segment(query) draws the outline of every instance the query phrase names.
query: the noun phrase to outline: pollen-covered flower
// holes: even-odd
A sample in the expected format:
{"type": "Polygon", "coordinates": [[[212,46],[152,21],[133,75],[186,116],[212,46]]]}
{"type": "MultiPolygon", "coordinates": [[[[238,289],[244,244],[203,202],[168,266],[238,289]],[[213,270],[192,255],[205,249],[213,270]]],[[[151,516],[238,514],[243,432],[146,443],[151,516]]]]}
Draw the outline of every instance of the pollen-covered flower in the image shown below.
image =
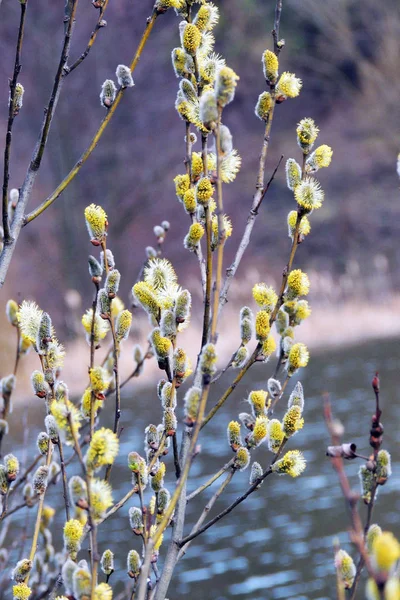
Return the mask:
{"type": "Polygon", "coordinates": [[[17,314],[21,334],[32,344],[36,344],[37,338],[39,332],[40,324],[43,312],[37,305],[35,302],[24,300],[21,305],[17,314]]]}
{"type": "Polygon", "coordinates": [[[113,103],[115,99],[117,91],[116,87],[113,81],[107,78],[102,85],[100,96],[100,101],[101,105],[108,109],[113,103]]]}
{"type": "Polygon", "coordinates": [[[184,237],[184,247],[191,251],[195,251],[197,248],[200,241],[204,234],[204,227],[199,223],[194,223],[190,226],[188,234],[184,237]]]}
{"type": "Polygon", "coordinates": [[[228,440],[230,446],[231,446],[232,450],[236,452],[238,448],[242,446],[242,443],[240,431],[240,424],[236,421],[230,421],[227,428],[228,440]]]}
{"type": "Polygon", "coordinates": [[[273,336],[270,334],[263,342],[261,351],[265,361],[276,351],[277,345],[275,340],[273,336]]]}
{"type": "Polygon", "coordinates": [[[385,450],[380,450],[377,455],[376,464],[376,470],[375,474],[376,480],[379,485],[384,485],[389,477],[390,477],[392,473],[391,464],[391,457],[389,453],[385,450]]]}
{"type": "Polygon", "coordinates": [[[194,56],[199,48],[202,38],[201,33],[198,28],[194,24],[190,23],[182,22],[180,27],[181,31],[181,42],[186,52],[192,56],[194,56]]]}
{"type": "Polygon", "coordinates": [[[134,86],[134,82],[132,76],[130,68],[127,66],[121,64],[117,66],[116,73],[118,84],[122,87],[132,87],[134,86]]]}
{"type": "Polygon", "coordinates": [[[85,459],[86,465],[89,471],[93,472],[98,470],[102,467],[113,463],[119,451],[119,441],[117,436],[111,429],[107,429],[103,427],[95,432],[92,437],[85,459]]]}
{"type": "Polygon", "coordinates": [[[286,295],[289,300],[293,299],[299,296],[303,296],[309,293],[310,284],[309,279],[306,273],[302,272],[299,268],[290,272],[288,276],[287,283],[287,290],[286,295]]]}
{"type": "Polygon", "coordinates": [[[312,118],[303,118],[299,123],[296,130],[297,134],[297,139],[298,143],[304,154],[308,154],[310,151],[319,133],[319,129],[312,118]]]}
{"type": "Polygon", "coordinates": [[[291,346],[288,357],[288,365],[287,367],[289,375],[293,375],[294,372],[299,368],[307,366],[309,359],[309,353],[306,345],[302,343],[296,343],[291,346]]]}
{"type": "Polygon", "coordinates": [[[292,191],[294,191],[295,187],[301,182],[302,172],[301,168],[297,161],[291,158],[289,158],[286,163],[285,172],[286,170],[286,177],[287,187],[292,191]]]}
{"type": "Polygon", "coordinates": [[[354,579],[356,572],[356,568],[353,560],[349,554],[345,550],[339,549],[335,556],[335,567],[338,573],[340,579],[343,583],[345,589],[349,589],[353,586],[354,579]]]}
{"type": "Polygon", "coordinates": [[[107,509],[113,504],[112,493],[112,489],[109,483],[103,480],[97,479],[93,479],[91,485],[91,506],[93,513],[93,517],[96,522],[100,520],[104,515],[107,509]]]}
{"type": "Polygon", "coordinates": [[[277,97],[290,98],[294,98],[298,96],[300,92],[302,85],[302,81],[293,74],[288,72],[283,72],[281,75],[277,85],[276,90],[277,97]]]}
{"type": "Polygon", "coordinates": [[[104,392],[108,389],[110,382],[107,370],[100,366],[96,366],[91,369],[89,373],[90,384],[91,388],[95,395],[101,399],[104,397],[104,392]]]}
{"type": "Polygon", "coordinates": [[[265,310],[261,310],[257,312],[255,323],[255,327],[256,337],[259,342],[263,342],[267,339],[270,329],[269,312],[265,310]]]}
{"type": "Polygon", "coordinates": [[[302,453],[298,450],[294,450],[286,453],[284,457],[276,462],[272,467],[273,471],[279,474],[287,474],[293,477],[297,477],[305,470],[306,466],[306,461],[304,458],[302,453]]]}
{"type": "Polygon", "coordinates": [[[28,600],[31,594],[31,588],[29,587],[24,583],[20,583],[18,584],[13,586],[13,600],[28,600]]]}
{"type": "Polygon", "coordinates": [[[197,202],[203,206],[207,205],[209,200],[213,194],[213,187],[209,178],[203,176],[198,182],[196,188],[196,194],[197,202]]]}
{"type": "Polygon", "coordinates": [[[319,182],[312,178],[307,177],[297,185],[294,191],[294,196],[297,203],[308,212],[321,207],[324,199],[324,192],[321,188],[319,182]]]}
{"type": "Polygon", "coordinates": [[[187,391],[184,398],[185,420],[185,425],[192,426],[195,422],[197,418],[198,411],[201,394],[201,388],[193,386],[187,391]]]}
{"type": "Polygon", "coordinates": [[[193,60],[191,56],[185,52],[184,48],[178,47],[173,49],[171,55],[172,63],[175,73],[177,77],[185,77],[194,71],[194,67],[193,60]]]}
{"type": "MultiPolygon", "coordinates": [[[[218,219],[217,215],[213,215],[211,225],[212,236],[211,243],[211,247],[213,251],[219,245],[219,226],[218,219]]],[[[222,227],[224,232],[223,243],[231,236],[233,231],[232,224],[230,218],[226,215],[222,215],[222,227]]]]}
{"type": "Polygon", "coordinates": [[[259,283],[253,286],[252,293],[253,297],[256,302],[264,311],[271,312],[276,304],[278,297],[274,289],[270,286],[268,286],[264,283],[259,283]]]}
{"type": "Polygon", "coordinates": [[[199,9],[193,22],[201,32],[207,31],[213,29],[218,22],[219,18],[219,11],[217,7],[211,3],[203,4],[199,9]]]}
{"type": "Polygon", "coordinates": [[[166,466],[164,462],[160,462],[158,468],[156,472],[152,477],[151,475],[151,486],[154,492],[159,492],[160,490],[164,485],[164,478],[166,470],[166,466]]]}
{"type": "Polygon", "coordinates": [[[215,85],[215,91],[218,105],[221,107],[225,107],[228,103],[232,102],[239,77],[230,67],[224,66],[220,68],[217,74],[215,85]]]}
{"type": "Polygon", "coordinates": [[[253,430],[248,439],[247,444],[249,448],[257,447],[266,439],[268,432],[268,419],[265,415],[261,415],[256,417],[256,418],[253,430]]]}
{"type": "Polygon", "coordinates": [[[117,341],[120,342],[128,338],[132,322],[132,313],[128,310],[125,309],[120,312],[117,317],[115,327],[115,332],[117,341]]]}
{"type": "Polygon", "coordinates": [[[268,119],[273,104],[271,94],[265,91],[259,95],[255,108],[255,113],[258,118],[266,122],[268,119]]]}
{"type": "Polygon", "coordinates": [[[81,545],[80,543],[83,535],[83,526],[77,519],[71,519],[65,523],[63,533],[64,531],[64,547],[67,553],[70,554],[72,559],[76,559],[76,554],[79,552],[81,545]]]}
{"type": "Polygon", "coordinates": [[[376,524],[373,524],[369,527],[366,538],[367,549],[370,554],[372,551],[373,544],[376,538],[382,534],[382,530],[381,527],[376,524]]]}
{"type": "Polygon", "coordinates": [[[373,472],[369,470],[366,466],[362,465],[359,470],[359,476],[361,488],[361,492],[362,498],[365,504],[369,505],[371,501],[372,497],[372,492],[375,487],[375,480],[373,472]]]}
{"type": "Polygon", "coordinates": [[[267,391],[261,390],[255,390],[249,393],[248,402],[250,403],[254,417],[257,417],[262,415],[266,415],[267,404],[266,402],[268,395],[267,391]]]}
{"type": "Polygon", "coordinates": [[[279,448],[280,448],[285,436],[282,425],[280,421],[276,419],[271,419],[268,424],[268,446],[270,451],[274,453],[278,452],[279,448]]]}
{"type": "Polygon", "coordinates": [[[95,312],[94,319],[94,324],[93,321],[93,309],[90,307],[82,317],[81,321],[86,333],[86,340],[90,346],[91,342],[92,322],[93,324],[93,340],[96,345],[103,339],[104,339],[108,332],[110,327],[109,322],[105,320],[100,317],[99,313],[95,312]]]}
{"type": "MultiPolygon", "coordinates": [[[[74,442],[74,437],[71,431],[70,424],[70,419],[72,423],[76,437],[79,438],[79,429],[81,425],[81,416],[80,412],[70,400],[66,400],[65,403],[53,400],[50,406],[50,415],[54,418],[58,431],[64,442],[68,445],[72,445],[74,442]]],[[[53,439],[50,431],[48,431],[50,438],[53,439]]]]}
{"type": "Polygon", "coordinates": [[[264,52],[262,56],[262,63],[264,76],[267,81],[272,84],[276,83],[278,77],[279,63],[278,58],[275,53],[267,49],[264,52]]]}
{"type": "Polygon", "coordinates": [[[156,291],[166,289],[169,285],[177,283],[177,276],[171,263],[166,259],[161,259],[158,258],[150,260],[144,271],[144,279],[147,285],[156,291]]]}
{"type": "Polygon", "coordinates": [[[162,336],[161,333],[160,328],[154,328],[150,335],[149,339],[152,345],[153,349],[155,353],[159,359],[166,359],[172,351],[172,345],[171,341],[167,338],[162,336]]]}
{"type": "Polygon", "coordinates": [[[243,446],[237,449],[234,461],[234,466],[235,468],[241,470],[239,471],[244,471],[248,466],[250,462],[250,454],[247,448],[243,446]]]}
{"type": "MultiPolygon", "coordinates": [[[[298,215],[298,211],[290,211],[287,218],[288,228],[288,235],[292,240],[295,232],[298,215]]],[[[301,217],[298,233],[304,237],[310,233],[311,229],[310,221],[306,215],[301,217]]]]}
{"type": "Polygon", "coordinates": [[[283,421],[283,430],[286,437],[288,438],[294,434],[298,431],[303,428],[304,420],[301,415],[302,415],[302,408],[297,405],[292,405],[287,411],[284,416],[283,421]]]}
{"type": "Polygon", "coordinates": [[[183,205],[186,212],[191,215],[195,213],[197,206],[196,196],[195,189],[191,188],[184,193],[183,198],[183,205]]]}
{"type": "Polygon", "coordinates": [[[113,592],[111,587],[108,583],[102,582],[95,587],[94,592],[94,600],[112,600],[113,594],[113,592]]]}
{"type": "Polygon", "coordinates": [[[200,360],[200,368],[203,375],[204,376],[209,378],[213,375],[216,369],[217,354],[216,353],[214,344],[209,343],[204,346],[201,353],[200,360]]]}
{"type": "Polygon", "coordinates": [[[379,571],[389,572],[398,560],[400,557],[400,545],[398,541],[391,532],[382,532],[382,534],[376,537],[372,545],[372,561],[376,569],[379,571]]]}
{"type": "Polygon", "coordinates": [[[143,281],[137,283],[133,286],[132,291],[133,295],[136,299],[141,305],[147,313],[157,321],[159,319],[160,309],[160,305],[154,290],[150,285],[143,281]]]}
{"type": "Polygon", "coordinates": [[[329,167],[332,157],[333,152],[331,147],[327,145],[320,145],[308,158],[306,164],[306,170],[309,172],[315,172],[321,168],[325,167],[329,167]]]}
{"type": "Polygon", "coordinates": [[[92,204],[85,208],[85,218],[88,231],[90,237],[92,241],[95,241],[99,245],[105,237],[107,230],[107,215],[103,208],[94,204],[92,204]]]}

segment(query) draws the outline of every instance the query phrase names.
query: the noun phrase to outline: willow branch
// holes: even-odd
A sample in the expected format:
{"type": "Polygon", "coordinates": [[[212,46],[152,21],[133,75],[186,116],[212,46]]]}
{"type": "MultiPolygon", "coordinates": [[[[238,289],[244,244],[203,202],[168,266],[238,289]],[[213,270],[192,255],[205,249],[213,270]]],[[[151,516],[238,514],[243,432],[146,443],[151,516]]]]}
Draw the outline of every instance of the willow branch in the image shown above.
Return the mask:
{"type": "Polygon", "coordinates": [[[102,24],[103,17],[108,4],[109,0],[104,0],[104,4],[101,7],[99,11],[99,16],[95,28],[90,36],[88,44],[85,50],[81,55],[70,67],[68,66],[65,67],[65,77],[69,74],[77,67],[82,63],[89,53],[93,45],[96,40],[97,35],[100,29],[103,28],[104,24],[102,24]]]}
{"type": "Polygon", "coordinates": [[[8,214],[8,194],[9,172],[9,164],[12,139],[12,131],[14,119],[16,115],[14,103],[15,97],[15,92],[18,78],[21,68],[21,53],[23,40],[27,1],[20,4],[21,12],[17,42],[13,76],[10,82],[10,87],[9,108],[4,159],[3,189],[2,202],[2,219],[4,234],[4,244],[7,245],[10,241],[10,234],[8,214]]]}
{"type": "Polygon", "coordinates": [[[60,59],[55,78],[49,102],[45,110],[45,115],[38,141],[34,150],[24,181],[20,190],[18,201],[11,226],[9,243],[4,245],[3,251],[0,255],[0,288],[3,286],[5,279],[18,238],[22,227],[24,223],[24,215],[27,204],[31,195],[33,186],[40,167],[55,110],[58,102],[63,80],[63,71],[68,59],[70,45],[74,20],[78,3],[78,0],[73,0],[72,5],[66,4],[64,20],[65,24],[65,30],[64,41],[60,59]]]}
{"type": "MultiPolygon", "coordinates": [[[[74,179],[93,151],[96,147],[100,139],[108,125],[124,95],[126,88],[120,87],[117,93],[114,101],[100,125],[91,142],[81,157],[69,173],[49,197],[39,206],[25,217],[24,221],[24,225],[26,225],[43,213],[48,207],[52,205],[55,201],[74,179]]],[[[157,13],[153,12],[152,16],[148,19],[145,30],[140,41],[137,49],[130,65],[131,74],[133,73],[141,56],[143,49],[147,41],[155,23],[157,17],[157,13]]]]}

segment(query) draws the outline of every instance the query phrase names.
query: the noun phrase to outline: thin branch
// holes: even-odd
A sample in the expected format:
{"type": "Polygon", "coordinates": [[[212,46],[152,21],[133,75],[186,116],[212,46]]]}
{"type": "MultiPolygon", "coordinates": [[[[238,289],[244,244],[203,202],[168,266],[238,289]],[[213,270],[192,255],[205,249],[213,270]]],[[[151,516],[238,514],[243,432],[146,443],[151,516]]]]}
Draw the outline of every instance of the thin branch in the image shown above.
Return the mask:
{"type": "MultiPolygon", "coordinates": [[[[97,145],[107,126],[115,112],[125,92],[126,88],[120,87],[117,93],[115,100],[108,111],[106,116],[101,123],[90,144],[70,172],[59,185],[53,193],[39,206],[25,217],[24,221],[24,225],[26,225],[43,213],[47,208],[53,204],[66,188],[71,183],[87,160],[97,145]]],[[[158,13],[153,12],[152,16],[148,19],[145,30],[140,41],[129,69],[133,73],[141,56],[142,52],[155,23],[158,13]]]]}
{"type": "Polygon", "coordinates": [[[186,501],[188,502],[204,491],[206,489],[220,477],[232,466],[234,462],[234,458],[233,458],[203,484],[200,486],[189,495],[187,496],[186,501]]]}
{"type": "Polygon", "coordinates": [[[99,15],[95,28],[92,33],[89,40],[88,44],[85,50],[81,55],[70,67],[66,65],[64,76],[69,75],[75,68],[79,66],[88,55],[96,39],[98,33],[100,29],[104,27],[103,21],[103,17],[108,4],[109,0],[104,0],[104,2],[100,8],[99,15]]]}
{"type": "Polygon", "coordinates": [[[70,3],[66,3],[64,20],[65,26],[64,42],[49,102],[45,110],[45,115],[38,141],[34,150],[24,181],[20,190],[18,201],[11,226],[10,235],[10,242],[5,244],[0,256],[0,289],[3,285],[20,232],[24,222],[24,215],[27,204],[31,195],[34,183],[41,164],[42,159],[49,133],[51,124],[58,101],[63,81],[63,71],[68,59],[70,45],[74,20],[78,3],[78,0],[72,0],[72,7],[70,3]]]}
{"type": "MultiPolygon", "coordinates": [[[[195,534],[200,528],[213,506],[225,489],[232,479],[237,469],[232,469],[222,483],[218,489],[211,498],[206,505],[203,510],[198,520],[192,530],[190,534],[191,535],[195,534]]],[[[190,545],[189,541],[180,551],[177,558],[178,561],[185,555],[190,545]]]]}
{"type": "Polygon", "coordinates": [[[2,200],[2,219],[4,234],[4,245],[9,244],[11,238],[10,234],[8,214],[8,194],[9,172],[9,164],[12,139],[12,130],[14,119],[16,115],[14,103],[15,99],[15,92],[18,78],[21,68],[21,53],[23,40],[25,20],[27,4],[27,2],[20,2],[21,11],[19,28],[17,42],[13,76],[10,82],[10,86],[9,109],[4,157],[3,191],[2,200]]]}

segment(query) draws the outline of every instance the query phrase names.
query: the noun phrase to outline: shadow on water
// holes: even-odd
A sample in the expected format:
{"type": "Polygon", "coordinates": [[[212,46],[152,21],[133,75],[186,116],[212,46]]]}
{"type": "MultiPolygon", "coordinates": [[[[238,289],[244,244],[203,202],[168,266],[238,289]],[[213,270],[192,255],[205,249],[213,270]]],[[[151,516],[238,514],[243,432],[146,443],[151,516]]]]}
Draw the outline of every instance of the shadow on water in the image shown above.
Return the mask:
{"type": "MultiPolygon", "coordinates": [[[[380,525],[400,536],[398,517],[400,502],[398,491],[400,480],[400,461],[398,424],[400,415],[399,344],[393,341],[376,341],[359,347],[327,352],[313,357],[308,368],[299,374],[306,394],[305,427],[288,443],[288,448],[302,449],[307,460],[307,470],[298,480],[285,476],[270,476],[262,487],[219,523],[196,540],[177,568],[168,597],[179,600],[190,596],[191,600],[228,600],[331,599],[335,597],[335,582],[333,564],[333,537],[338,536],[343,547],[352,553],[347,534],[348,518],[336,476],[324,452],[329,441],[323,420],[322,392],[329,392],[335,416],[341,419],[346,428],[346,440],[356,442],[360,453],[369,453],[368,437],[374,398],[370,383],[375,370],[379,370],[381,376],[383,419],[385,427],[384,446],[392,452],[393,476],[380,492],[375,517],[380,525]]],[[[226,437],[226,424],[246,408],[242,401],[252,389],[264,388],[271,369],[259,364],[238,387],[224,408],[201,435],[202,450],[192,467],[189,491],[195,489],[232,456],[226,437]]],[[[159,404],[154,391],[132,392],[123,398],[121,457],[112,474],[115,499],[119,499],[129,488],[130,477],[125,458],[130,450],[142,451],[143,429],[150,422],[157,423],[160,418],[159,404]]],[[[116,590],[126,581],[125,556],[131,548],[139,549],[138,539],[130,532],[127,515],[129,506],[137,504],[135,498],[99,530],[99,548],[101,552],[109,547],[116,553],[117,566],[111,580],[116,590]]],[[[247,488],[249,470],[235,476],[211,516],[231,502],[247,488]]],[[[189,503],[187,521],[189,530],[212,492],[208,492],[189,503]]],[[[31,425],[30,439],[34,439],[40,426],[38,411],[31,404],[28,408],[31,425]]],[[[358,487],[358,464],[352,462],[345,465],[353,487],[358,487]]],[[[260,447],[254,454],[254,459],[267,466],[271,456],[266,447],[260,447]]],[[[210,405],[215,401],[231,379],[229,373],[213,392],[210,405]]],[[[112,400],[100,419],[104,424],[112,422],[112,400]]],[[[166,459],[170,472],[169,483],[173,481],[173,467],[171,453],[166,459]]],[[[46,498],[47,502],[55,505],[57,492],[53,489],[46,498]]],[[[56,516],[61,529],[63,521],[63,512],[60,507],[56,516]]],[[[282,405],[275,413],[279,418],[284,410],[282,405]]],[[[60,549],[60,540],[55,540],[56,549],[60,549]]],[[[33,513],[29,514],[33,528],[33,513]]],[[[364,596],[360,587],[359,598],[364,596]]]]}

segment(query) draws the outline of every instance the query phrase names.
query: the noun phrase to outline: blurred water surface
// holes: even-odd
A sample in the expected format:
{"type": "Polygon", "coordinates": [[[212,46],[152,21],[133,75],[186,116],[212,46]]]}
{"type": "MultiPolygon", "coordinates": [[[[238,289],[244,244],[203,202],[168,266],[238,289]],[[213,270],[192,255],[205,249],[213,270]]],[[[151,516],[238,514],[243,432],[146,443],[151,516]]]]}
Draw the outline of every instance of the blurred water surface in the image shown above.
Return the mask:
{"type": "MultiPolygon", "coordinates": [[[[400,536],[398,513],[400,509],[398,426],[400,414],[399,367],[399,343],[395,341],[380,341],[353,348],[313,356],[309,367],[299,374],[305,390],[305,427],[288,444],[289,449],[302,449],[307,460],[307,469],[301,477],[294,479],[284,476],[270,476],[260,489],[221,521],[193,542],[186,556],[178,566],[168,595],[170,599],[180,600],[190,595],[191,600],[202,600],[206,597],[215,600],[307,599],[324,600],[336,598],[332,543],[334,536],[338,536],[344,548],[353,553],[347,534],[348,517],[336,476],[324,451],[329,442],[323,419],[322,392],[329,391],[335,416],[341,419],[346,428],[346,440],[356,442],[360,453],[369,453],[368,439],[370,422],[375,400],[370,383],[375,370],[379,370],[381,377],[384,436],[384,447],[392,451],[393,475],[379,495],[374,521],[400,536]]],[[[247,407],[242,401],[252,389],[265,388],[270,367],[259,364],[239,386],[219,414],[201,434],[202,450],[191,470],[189,492],[201,484],[232,456],[225,434],[227,422],[247,407]]],[[[150,422],[157,423],[160,417],[159,403],[153,390],[136,393],[134,389],[123,398],[121,456],[112,474],[115,501],[129,489],[130,474],[126,466],[126,454],[132,450],[142,451],[143,429],[150,422]]],[[[126,580],[125,557],[131,547],[139,550],[138,539],[130,532],[127,515],[129,507],[138,503],[134,498],[99,530],[99,547],[101,552],[110,547],[116,554],[116,570],[110,581],[119,591],[126,580]]],[[[236,475],[210,515],[217,513],[244,491],[248,485],[249,470],[236,475]]],[[[186,533],[190,530],[215,487],[191,501],[188,507],[186,533]]],[[[35,400],[27,408],[31,425],[29,438],[34,441],[42,419],[35,400]]],[[[212,392],[210,407],[230,382],[232,374],[227,374],[212,392]]],[[[345,464],[351,483],[358,488],[358,461],[345,464]]],[[[262,446],[254,454],[254,459],[266,466],[272,455],[262,446]]],[[[101,418],[104,424],[112,422],[112,400],[101,418]]],[[[58,491],[51,489],[46,497],[47,503],[56,505],[58,491]]],[[[173,481],[172,453],[165,458],[170,471],[167,485],[173,481]]],[[[59,508],[55,517],[62,528],[63,510],[59,508]]],[[[22,523],[26,515],[20,511],[18,522],[22,523]]],[[[281,405],[275,413],[279,418],[284,409],[281,405]]],[[[60,540],[55,540],[56,551],[60,549],[60,540]]],[[[21,443],[22,431],[14,439],[21,443]]],[[[29,511],[31,524],[33,529],[33,511],[29,511]]],[[[364,597],[362,585],[358,597],[364,597]]],[[[14,425],[19,415],[13,414],[14,425]]]]}

